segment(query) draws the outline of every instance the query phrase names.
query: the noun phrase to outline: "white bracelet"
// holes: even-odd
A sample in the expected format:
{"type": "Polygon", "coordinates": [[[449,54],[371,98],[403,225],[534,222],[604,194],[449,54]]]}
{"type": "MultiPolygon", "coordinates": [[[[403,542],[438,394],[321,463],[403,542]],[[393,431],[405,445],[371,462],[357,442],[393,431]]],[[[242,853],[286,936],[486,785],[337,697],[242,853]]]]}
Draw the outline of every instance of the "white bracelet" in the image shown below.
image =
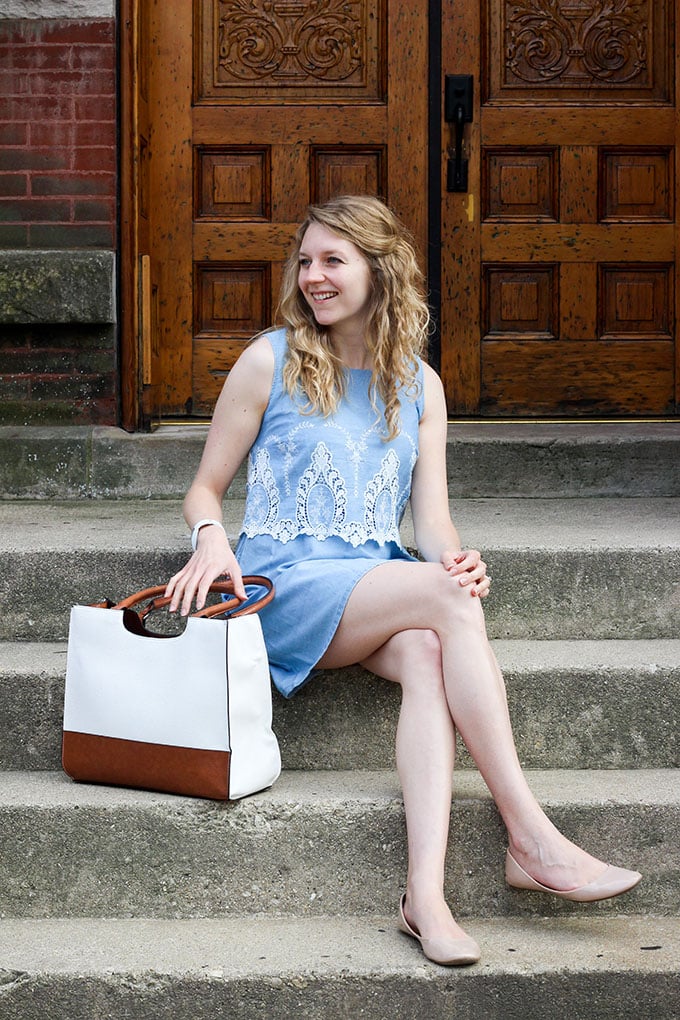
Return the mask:
{"type": "Polygon", "coordinates": [[[221,528],[226,533],[224,526],[220,521],[213,519],[201,519],[194,525],[191,535],[191,543],[193,551],[195,552],[197,548],[198,533],[205,526],[213,525],[221,528]]]}

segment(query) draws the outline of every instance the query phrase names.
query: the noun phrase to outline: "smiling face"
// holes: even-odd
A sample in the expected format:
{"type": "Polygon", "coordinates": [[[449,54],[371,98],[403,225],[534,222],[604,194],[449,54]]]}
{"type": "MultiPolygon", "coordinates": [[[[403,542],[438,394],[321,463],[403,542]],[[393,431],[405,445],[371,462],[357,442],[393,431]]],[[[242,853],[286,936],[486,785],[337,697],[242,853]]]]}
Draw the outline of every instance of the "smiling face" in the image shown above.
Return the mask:
{"type": "Polygon", "coordinates": [[[302,240],[299,256],[298,284],[301,292],[314,314],[317,323],[338,337],[349,337],[364,332],[371,292],[371,271],[367,260],[355,245],[318,223],[312,223],[306,231],[302,240]]]}

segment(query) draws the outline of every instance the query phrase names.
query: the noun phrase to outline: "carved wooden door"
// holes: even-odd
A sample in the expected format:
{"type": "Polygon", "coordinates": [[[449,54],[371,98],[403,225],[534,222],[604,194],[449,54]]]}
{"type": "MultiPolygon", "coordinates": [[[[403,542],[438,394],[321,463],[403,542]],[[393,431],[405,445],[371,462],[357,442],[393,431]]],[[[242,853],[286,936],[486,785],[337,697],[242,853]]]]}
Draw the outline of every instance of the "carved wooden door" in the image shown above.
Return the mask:
{"type": "MultiPolygon", "coordinates": [[[[495,416],[636,416],[673,414],[677,405],[678,351],[675,336],[677,297],[677,173],[678,117],[675,92],[674,0],[443,0],[443,71],[474,74],[476,98],[473,122],[466,128],[469,160],[469,195],[445,193],[443,203],[442,370],[452,412],[495,416]]],[[[451,142],[450,125],[444,125],[445,142],[451,142]]]]}
{"type": "Polygon", "coordinates": [[[426,242],[427,178],[427,5],[400,0],[244,0],[150,0],[152,72],[150,84],[151,130],[148,165],[152,239],[151,286],[157,297],[157,348],[160,358],[158,378],[147,382],[147,415],[155,405],[165,415],[210,414],[224,378],[247,339],[272,323],[282,264],[295,229],[308,203],[342,192],[378,194],[385,197],[411,228],[423,250],[426,242]]]}

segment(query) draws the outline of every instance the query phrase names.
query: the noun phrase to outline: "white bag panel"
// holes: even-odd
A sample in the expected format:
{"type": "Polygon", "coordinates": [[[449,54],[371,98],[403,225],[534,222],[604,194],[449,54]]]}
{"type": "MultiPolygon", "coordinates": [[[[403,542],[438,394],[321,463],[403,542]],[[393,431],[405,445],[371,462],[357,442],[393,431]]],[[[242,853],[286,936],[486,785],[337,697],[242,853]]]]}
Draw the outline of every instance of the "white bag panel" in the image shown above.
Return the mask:
{"type": "Polygon", "coordinates": [[[230,750],[226,702],[226,646],[227,622],[219,620],[188,619],[185,631],[176,637],[150,638],[130,633],[123,625],[123,611],[76,605],[71,611],[64,711],[64,729],[72,731],[151,743],[225,751],[230,750]]]}
{"type": "Polygon", "coordinates": [[[227,643],[230,682],[228,705],[231,735],[230,798],[239,798],[257,789],[272,785],[281,772],[281,760],[278,742],[271,728],[272,718],[271,683],[267,656],[259,618],[253,614],[229,620],[227,643]]]}

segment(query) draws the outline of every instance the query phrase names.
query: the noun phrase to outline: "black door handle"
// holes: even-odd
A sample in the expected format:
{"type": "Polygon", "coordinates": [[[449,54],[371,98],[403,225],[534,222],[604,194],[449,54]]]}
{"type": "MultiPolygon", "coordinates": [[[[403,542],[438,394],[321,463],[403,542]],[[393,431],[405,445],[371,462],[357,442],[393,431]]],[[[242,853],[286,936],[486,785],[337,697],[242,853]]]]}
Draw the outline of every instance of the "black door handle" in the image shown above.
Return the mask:
{"type": "Polygon", "coordinates": [[[463,157],[464,124],[473,120],[473,75],[445,75],[445,120],[454,125],[454,144],[453,158],[449,157],[447,164],[447,191],[452,192],[468,192],[468,160],[463,157]]]}

